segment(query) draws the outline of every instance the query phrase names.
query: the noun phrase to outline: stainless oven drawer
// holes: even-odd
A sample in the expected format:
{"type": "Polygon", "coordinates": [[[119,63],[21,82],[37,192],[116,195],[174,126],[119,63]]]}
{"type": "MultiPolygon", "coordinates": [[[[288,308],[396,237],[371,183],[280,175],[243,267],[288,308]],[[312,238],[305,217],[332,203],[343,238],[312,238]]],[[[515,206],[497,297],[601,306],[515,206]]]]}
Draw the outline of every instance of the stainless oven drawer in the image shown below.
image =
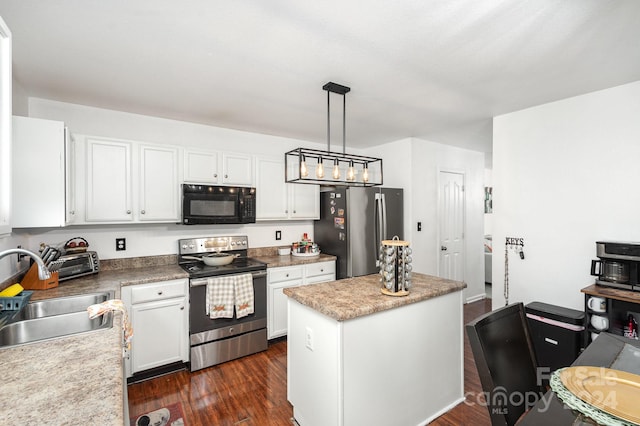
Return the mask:
{"type": "Polygon", "coordinates": [[[266,329],[261,329],[256,331],[230,338],[212,342],[192,347],[190,353],[190,371],[194,371],[228,361],[234,359],[266,350],[268,345],[267,340],[267,333],[266,329]]]}

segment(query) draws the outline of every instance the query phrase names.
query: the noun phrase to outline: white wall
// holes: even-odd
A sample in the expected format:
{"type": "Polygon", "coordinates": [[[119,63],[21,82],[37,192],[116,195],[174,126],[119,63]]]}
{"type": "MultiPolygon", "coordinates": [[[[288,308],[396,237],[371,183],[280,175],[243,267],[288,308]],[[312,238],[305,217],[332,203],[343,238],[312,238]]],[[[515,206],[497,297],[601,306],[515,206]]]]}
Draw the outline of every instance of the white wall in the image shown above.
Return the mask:
{"type": "Polygon", "coordinates": [[[413,271],[438,276],[439,243],[438,238],[438,171],[456,171],[465,173],[465,259],[464,279],[468,286],[464,293],[466,302],[485,297],[484,282],[483,225],[484,199],[484,153],[477,152],[414,138],[410,138],[377,147],[369,151],[369,155],[381,154],[384,159],[384,186],[399,186],[405,188],[405,239],[410,241],[413,252],[413,271]],[[422,231],[417,231],[417,221],[422,222],[422,231]]]}
{"type": "MultiPolygon", "coordinates": [[[[590,260],[595,258],[595,241],[600,240],[640,241],[640,196],[637,188],[640,180],[640,81],[629,84],[551,103],[494,118],[493,165],[493,231],[494,253],[503,253],[505,237],[522,237],[525,241],[525,261],[511,255],[509,266],[510,302],[540,301],[583,310],[583,296],[579,290],[593,283],[594,278],[589,275],[590,260]]],[[[504,305],[504,256],[493,256],[493,306],[504,305]]]]}

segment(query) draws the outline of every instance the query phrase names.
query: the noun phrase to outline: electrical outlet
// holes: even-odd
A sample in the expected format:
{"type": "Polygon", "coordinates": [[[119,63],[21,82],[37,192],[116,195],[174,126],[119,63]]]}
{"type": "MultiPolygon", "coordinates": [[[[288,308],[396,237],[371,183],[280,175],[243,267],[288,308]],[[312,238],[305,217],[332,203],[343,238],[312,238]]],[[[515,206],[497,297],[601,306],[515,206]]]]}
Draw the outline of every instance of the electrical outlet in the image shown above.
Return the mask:
{"type": "Polygon", "coordinates": [[[310,327],[306,327],[305,332],[305,347],[312,351],[314,350],[314,347],[313,331],[310,327]]]}
{"type": "Polygon", "coordinates": [[[116,251],[125,251],[126,249],[126,239],[124,238],[116,238],[116,251]]]}
{"type": "Polygon", "coordinates": [[[282,231],[278,230],[276,231],[275,232],[275,239],[277,240],[281,240],[281,232],[282,231]]]}

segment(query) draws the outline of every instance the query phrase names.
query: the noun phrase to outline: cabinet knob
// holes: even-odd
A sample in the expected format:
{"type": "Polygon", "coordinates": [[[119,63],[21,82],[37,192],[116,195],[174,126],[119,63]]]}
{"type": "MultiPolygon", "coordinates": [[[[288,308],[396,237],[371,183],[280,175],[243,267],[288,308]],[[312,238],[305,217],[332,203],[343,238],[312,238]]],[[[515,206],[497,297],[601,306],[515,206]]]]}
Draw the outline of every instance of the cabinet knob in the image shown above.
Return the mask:
{"type": "Polygon", "coordinates": [[[214,175],[214,178],[217,178],[218,176],[216,172],[214,175]]]}
{"type": "Polygon", "coordinates": [[[158,291],[158,295],[162,295],[164,293],[162,291],[158,291]]]}
{"type": "Polygon", "coordinates": [[[75,215],[75,211],[70,211],[70,213],[69,211],[70,215],[75,215]]]}
{"type": "Polygon", "coordinates": [[[324,272],[324,269],[321,268],[320,272],[324,272]]]}
{"type": "Polygon", "coordinates": [[[289,277],[289,274],[287,272],[286,277],[289,277]]]}
{"type": "Polygon", "coordinates": [[[229,333],[232,334],[234,333],[234,328],[232,327],[229,328],[229,333]]]}
{"type": "Polygon", "coordinates": [[[293,212],[295,215],[296,211],[296,210],[294,210],[293,212]]]}
{"type": "Polygon", "coordinates": [[[185,308],[186,307],[182,306],[181,305],[180,310],[184,310],[185,308]]]}
{"type": "Polygon", "coordinates": [[[288,214],[288,210],[285,210],[285,213],[288,214]]]}
{"type": "Polygon", "coordinates": [[[127,210],[126,212],[127,214],[131,214],[131,210],[127,210]]]}
{"type": "Polygon", "coordinates": [[[141,214],[145,214],[146,212],[147,211],[143,210],[142,209],[141,214]]]}
{"type": "Polygon", "coordinates": [[[228,174],[225,174],[224,177],[227,178],[228,178],[228,174]]]}

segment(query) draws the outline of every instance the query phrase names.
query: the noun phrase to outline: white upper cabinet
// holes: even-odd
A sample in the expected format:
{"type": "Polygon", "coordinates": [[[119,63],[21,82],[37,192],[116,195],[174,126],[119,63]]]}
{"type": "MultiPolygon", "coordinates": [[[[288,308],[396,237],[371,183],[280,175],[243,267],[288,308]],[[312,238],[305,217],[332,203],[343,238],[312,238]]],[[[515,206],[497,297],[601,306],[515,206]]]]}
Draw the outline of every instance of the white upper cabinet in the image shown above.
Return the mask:
{"type": "Polygon", "coordinates": [[[230,185],[251,186],[253,183],[253,167],[251,155],[231,153],[222,153],[223,173],[223,184],[230,185]]]}
{"type": "Polygon", "coordinates": [[[12,165],[12,156],[11,152],[12,140],[12,53],[11,32],[0,16],[0,235],[9,234],[11,229],[12,165]]]}
{"type": "Polygon", "coordinates": [[[85,143],[86,161],[85,222],[90,223],[162,222],[180,222],[179,193],[179,148],[162,145],[153,145],[130,141],[122,141],[88,136],[85,143]]]}
{"type": "Polygon", "coordinates": [[[86,204],[86,222],[124,222],[133,221],[132,173],[131,168],[131,143],[89,137],[86,142],[87,159],[86,166],[87,173],[86,204]]]}
{"type": "Polygon", "coordinates": [[[303,184],[293,184],[287,183],[289,195],[289,214],[292,219],[311,219],[315,220],[320,218],[319,210],[320,210],[319,204],[320,200],[319,191],[319,185],[303,184]]]}
{"type": "Polygon", "coordinates": [[[60,227],[74,221],[74,207],[75,197],[72,181],[73,177],[67,171],[74,172],[71,155],[73,146],[68,136],[63,122],[16,116],[13,119],[13,195],[12,207],[13,211],[12,227],[17,228],[44,227],[60,227]]]}
{"type": "Polygon", "coordinates": [[[168,221],[172,222],[179,221],[180,211],[179,201],[180,197],[178,173],[178,160],[179,156],[177,148],[146,145],[140,145],[140,165],[139,201],[139,221],[168,221]]]}
{"type": "Polygon", "coordinates": [[[256,158],[256,186],[257,208],[256,220],[310,220],[319,219],[319,186],[307,184],[285,184],[284,167],[284,159],[256,158]]]}
{"type": "Polygon", "coordinates": [[[284,173],[284,165],[282,160],[269,159],[263,158],[256,158],[256,220],[275,220],[288,218],[288,196],[284,173]]]}
{"type": "Polygon", "coordinates": [[[186,149],[184,155],[184,182],[191,183],[203,183],[216,184],[222,181],[219,176],[218,161],[218,153],[210,151],[201,151],[186,149]]]}
{"type": "Polygon", "coordinates": [[[253,169],[252,158],[250,154],[243,154],[212,151],[195,150],[186,148],[184,156],[184,183],[190,183],[213,184],[247,186],[252,186],[253,182],[253,169]]]}

